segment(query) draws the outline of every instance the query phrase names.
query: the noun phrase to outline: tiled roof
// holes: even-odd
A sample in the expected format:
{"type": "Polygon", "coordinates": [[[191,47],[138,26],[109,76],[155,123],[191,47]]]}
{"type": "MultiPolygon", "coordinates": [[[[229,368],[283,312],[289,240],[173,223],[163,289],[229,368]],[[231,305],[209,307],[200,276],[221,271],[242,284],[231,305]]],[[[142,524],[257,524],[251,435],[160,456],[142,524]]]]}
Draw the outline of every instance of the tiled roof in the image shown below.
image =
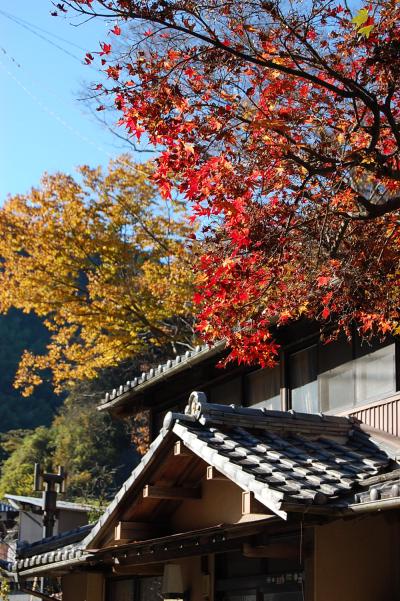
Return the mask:
{"type": "Polygon", "coordinates": [[[169,360],[165,363],[160,365],[156,368],[152,368],[140,376],[128,381],[105,395],[105,397],[99,407],[100,410],[107,409],[114,407],[120,404],[129,396],[129,398],[168,378],[174,376],[175,374],[191,367],[195,364],[220,353],[225,347],[225,343],[221,342],[210,348],[208,345],[197,346],[194,350],[188,351],[169,360]]]}
{"type": "Polygon", "coordinates": [[[15,513],[16,511],[15,507],[9,504],[4,502],[0,502],[0,513],[6,513],[11,512],[15,513]]]}
{"type": "Polygon", "coordinates": [[[358,490],[362,481],[378,474],[388,467],[391,459],[368,435],[360,430],[354,420],[342,417],[267,410],[208,404],[203,393],[197,393],[191,397],[186,416],[171,416],[165,421],[173,421],[172,429],[189,449],[245,490],[253,492],[256,499],[278,515],[285,517],[292,504],[319,505],[334,504],[358,490]]]}
{"type": "Polygon", "coordinates": [[[0,574],[2,570],[6,572],[7,574],[11,573],[11,572],[13,568],[13,563],[9,561],[1,559],[0,560],[0,574]]]}
{"type": "Polygon", "coordinates": [[[195,454],[239,486],[242,490],[252,492],[257,500],[278,516],[285,518],[291,510],[320,511],[324,508],[333,515],[350,512],[355,505],[363,511],[363,499],[368,494],[371,499],[371,489],[379,487],[380,493],[372,493],[373,499],[378,494],[383,497],[389,494],[400,506],[400,490],[394,488],[400,474],[391,455],[372,437],[363,431],[355,418],[286,412],[212,404],[207,403],[204,393],[192,393],[185,414],[167,414],[160,434],[89,534],[79,543],[63,547],[19,560],[18,569],[24,571],[54,562],[81,562],[92,556],[87,551],[104,531],[110,527],[118,513],[118,508],[143,480],[144,473],[162,453],[162,448],[170,448],[171,441],[178,438],[195,454]]]}
{"type": "Polygon", "coordinates": [[[18,557],[27,557],[51,551],[60,548],[60,546],[72,545],[84,539],[93,528],[93,524],[88,524],[53,536],[41,539],[32,543],[20,545],[18,549],[18,557]]]}
{"type": "Polygon", "coordinates": [[[25,572],[32,569],[38,572],[41,568],[44,571],[49,568],[50,564],[54,564],[50,567],[55,568],[59,566],[54,565],[68,563],[68,565],[82,563],[89,559],[92,554],[88,553],[83,550],[81,545],[69,545],[53,551],[35,555],[34,556],[18,560],[14,565],[18,572],[25,572]]]}
{"type": "Polygon", "coordinates": [[[34,569],[64,562],[75,563],[86,560],[91,555],[83,550],[82,541],[89,533],[94,525],[87,525],[50,537],[46,538],[18,548],[18,559],[15,564],[16,571],[25,571],[33,568],[34,569]]]}
{"type": "Polygon", "coordinates": [[[379,500],[386,502],[400,497],[400,470],[393,470],[395,471],[369,478],[362,482],[360,491],[355,496],[355,503],[365,504],[378,501],[379,500]]]}
{"type": "Polygon", "coordinates": [[[90,546],[95,538],[107,527],[117,512],[117,508],[155,457],[172,433],[182,440],[187,447],[246,491],[251,491],[260,502],[282,517],[290,510],[290,504],[303,504],[305,508],[321,504],[332,509],[349,506],[355,501],[355,495],[363,481],[389,468],[392,458],[374,439],[360,430],[354,418],[275,411],[213,404],[207,403],[204,393],[193,393],[185,414],[167,413],[161,432],[99,520],[83,544],[90,546]]]}

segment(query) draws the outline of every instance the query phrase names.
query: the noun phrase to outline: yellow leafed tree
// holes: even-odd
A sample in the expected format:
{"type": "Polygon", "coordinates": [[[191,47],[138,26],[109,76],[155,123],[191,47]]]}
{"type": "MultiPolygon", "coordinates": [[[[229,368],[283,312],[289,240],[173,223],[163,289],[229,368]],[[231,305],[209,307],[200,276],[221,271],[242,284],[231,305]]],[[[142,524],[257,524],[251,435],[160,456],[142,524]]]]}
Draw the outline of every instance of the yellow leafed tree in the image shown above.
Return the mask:
{"type": "Polygon", "coordinates": [[[110,162],[107,174],[99,168],[79,167],[79,179],[61,173],[43,176],[40,188],[31,190],[29,194],[9,198],[0,211],[0,312],[5,313],[12,306],[43,317],[51,335],[46,354],[38,356],[26,351],[22,356],[15,384],[27,395],[41,382],[43,370],[51,370],[56,391],[73,380],[93,378],[100,368],[114,365],[151,345],[188,343],[193,335],[190,325],[192,283],[190,251],[187,242],[191,230],[180,201],[162,200],[151,180],[151,165],[136,166],[128,155],[110,162]]]}

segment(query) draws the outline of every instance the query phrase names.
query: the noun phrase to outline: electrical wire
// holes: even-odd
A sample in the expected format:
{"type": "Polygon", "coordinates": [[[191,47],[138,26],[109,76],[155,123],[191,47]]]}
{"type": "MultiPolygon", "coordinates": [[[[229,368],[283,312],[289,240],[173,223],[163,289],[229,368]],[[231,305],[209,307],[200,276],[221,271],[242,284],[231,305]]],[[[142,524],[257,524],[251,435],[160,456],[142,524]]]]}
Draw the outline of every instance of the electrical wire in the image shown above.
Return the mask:
{"type": "MultiPolygon", "coordinates": [[[[71,125],[57,113],[51,109],[34,94],[21,80],[8,70],[0,59],[0,66],[5,72],[44,112],[57,121],[65,128],[82,141],[90,145],[100,152],[115,160],[120,164],[141,174],[148,176],[148,173],[138,167],[135,167],[117,158],[110,152],[86,136],[82,135],[80,131],[71,125]]],[[[0,15],[22,27],[59,50],[83,64],[81,59],[61,46],[53,42],[46,37],[33,30],[36,29],[60,40],[76,47],[84,51],[80,46],[46,30],[1,9],[0,10],[0,15]]],[[[14,58],[4,47],[0,47],[0,50],[8,57],[11,62],[19,68],[23,69],[21,63],[14,58]]],[[[47,86],[40,83],[40,87],[47,87],[48,91],[55,97],[63,102],[65,99],[61,97],[52,90],[50,90],[47,86]]],[[[103,72],[92,65],[89,66],[99,74],[103,72]]],[[[77,110],[73,104],[72,107],[77,110]]]]}
{"type": "Polygon", "coordinates": [[[10,20],[14,22],[38,37],[67,55],[82,63],[82,59],[68,50],[37,32],[28,26],[11,17],[6,15],[3,11],[0,10],[0,14],[1,14],[10,20]]]}
{"type": "Polygon", "coordinates": [[[139,173],[148,177],[148,172],[135,166],[133,166],[118,158],[117,158],[111,153],[88,137],[83,135],[80,131],[71,125],[57,113],[51,109],[43,102],[17,77],[10,71],[9,71],[0,58],[0,67],[44,112],[57,121],[65,128],[82,141],[90,145],[100,152],[106,154],[111,159],[115,160],[120,164],[139,173]]]}
{"type": "Polygon", "coordinates": [[[68,44],[84,52],[87,52],[84,48],[73,42],[54,33],[40,27],[22,18],[0,9],[0,14],[9,19],[14,21],[21,26],[25,25],[42,32],[68,44]]]}
{"type": "MultiPolygon", "coordinates": [[[[84,64],[83,57],[80,57],[52,41],[45,36],[41,34],[34,30],[34,28],[38,29],[39,31],[43,31],[59,40],[63,41],[72,45],[76,47],[84,52],[87,52],[82,47],[59,36],[30,23],[0,9],[0,15],[8,19],[18,25],[22,27],[34,35],[38,37],[47,43],[56,48],[68,56],[79,62],[80,64],[84,64]]],[[[98,69],[93,64],[89,64],[88,67],[93,70],[97,72],[102,72],[98,69]]]]}

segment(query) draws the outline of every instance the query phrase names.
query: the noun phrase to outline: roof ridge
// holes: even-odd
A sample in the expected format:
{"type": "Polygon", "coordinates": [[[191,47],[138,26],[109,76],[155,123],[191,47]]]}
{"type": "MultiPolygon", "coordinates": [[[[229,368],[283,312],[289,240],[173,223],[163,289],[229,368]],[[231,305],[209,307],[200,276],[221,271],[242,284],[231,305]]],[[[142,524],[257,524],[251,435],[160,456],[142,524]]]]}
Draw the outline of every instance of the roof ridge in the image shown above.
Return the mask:
{"type": "Polygon", "coordinates": [[[191,361],[196,361],[205,356],[212,355],[225,347],[225,341],[221,341],[210,347],[208,344],[198,345],[193,349],[169,359],[164,363],[142,372],[140,376],[135,377],[111,391],[106,393],[99,406],[100,410],[106,408],[109,404],[113,404],[121,397],[125,394],[142,386],[153,380],[156,381],[170,375],[175,371],[181,369],[186,365],[190,365],[191,361]]]}
{"type": "Polygon", "coordinates": [[[18,546],[18,554],[20,557],[24,557],[37,550],[37,548],[46,547],[52,547],[55,543],[57,549],[60,543],[64,541],[64,547],[69,546],[82,541],[85,537],[93,528],[95,524],[88,524],[48,537],[40,539],[31,543],[26,543],[18,546]]]}
{"type": "Polygon", "coordinates": [[[318,434],[347,435],[358,422],[355,418],[347,416],[334,416],[321,413],[316,414],[296,412],[292,410],[286,411],[271,410],[264,408],[245,407],[234,405],[228,405],[209,403],[206,394],[200,391],[192,391],[184,413],[169,412],[165,417],[163,427],[168,430],[172,428],[174,421],[187,422],[198,422],[202,425],[221,424],[249,427],[259,429],[294,431],[301,429],[302,433],[318,434]]]}

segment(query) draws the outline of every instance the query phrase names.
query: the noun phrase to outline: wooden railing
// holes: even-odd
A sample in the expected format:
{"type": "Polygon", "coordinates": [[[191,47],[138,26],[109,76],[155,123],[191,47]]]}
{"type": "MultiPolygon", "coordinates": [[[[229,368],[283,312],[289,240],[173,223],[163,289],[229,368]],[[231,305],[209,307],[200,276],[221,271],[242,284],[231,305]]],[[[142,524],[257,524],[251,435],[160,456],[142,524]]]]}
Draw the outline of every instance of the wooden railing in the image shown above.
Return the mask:
{"type": "Polygon", "coordinates": [[[338,415],[346,415],[355,417],[364,423],[372,427],[383,431],[395,436],[400,436],[400,393],[395,393],[397,394],[382,400],[351,408],[351,409],[338,413],[338,415]]]}

